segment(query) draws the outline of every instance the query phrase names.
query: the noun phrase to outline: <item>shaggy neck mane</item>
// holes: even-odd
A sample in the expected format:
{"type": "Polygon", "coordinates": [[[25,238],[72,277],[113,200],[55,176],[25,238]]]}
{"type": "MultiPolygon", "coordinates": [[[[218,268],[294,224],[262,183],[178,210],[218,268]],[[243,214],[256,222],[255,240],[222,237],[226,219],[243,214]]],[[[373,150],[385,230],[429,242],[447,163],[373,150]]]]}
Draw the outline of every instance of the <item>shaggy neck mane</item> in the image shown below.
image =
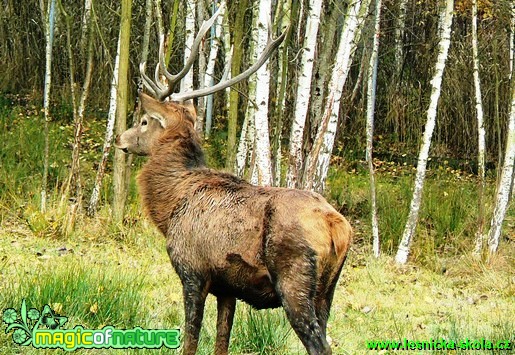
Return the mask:
{"type": "Polygon", "coordinates": [[[205,167],[205,160],[199,137],[192,125],[186,122],[182,121],[167,128],[163,133],[156,144],[153,148],[149,164],[155,163],[167,168],[172,168],[180,170],[186,169],[187,170],[196,168],[205,167]]]}
{"type": "Polygon", "coordinates": [[[158,140],[152,150],[149,161],[145,164],[139,175],[139,185],[144,207],[148,215],[166,236],[170,215],[184,203],[187,193],[195,188],[191,181],[205,170],[204,154],[202,150],[199,137],[192,124],[183,120],[167,128],[158,140]]]}

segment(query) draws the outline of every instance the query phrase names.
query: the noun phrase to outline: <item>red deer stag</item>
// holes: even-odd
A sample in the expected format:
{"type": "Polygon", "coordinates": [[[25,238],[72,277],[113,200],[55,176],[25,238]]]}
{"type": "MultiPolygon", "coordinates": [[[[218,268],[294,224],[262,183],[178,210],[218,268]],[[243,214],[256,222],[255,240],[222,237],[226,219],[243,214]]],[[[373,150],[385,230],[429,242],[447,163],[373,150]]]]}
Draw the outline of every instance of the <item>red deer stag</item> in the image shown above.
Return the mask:
{"type": "Polygon", "coordinates": [[[215,354],[227,354],[237,298],[258,309],[283,307],[291,325],[310,354],[331,354],[331,349],[326,339],[326,327],[334,292],[352,237],[352,229],[348,222],[320,194],[292,189],[254,186],[231,174],[210,169],[206,167],[200,139],[194,127],[196,116],[194,106],[178,102],[214,93],[248,77],[260,67],[283,40],[284,34],[276,39],[270,40],[263,54],[249,70],[229,80],[224,80],[210,88],[189,92],[172,94],[175,85],[191,67],[201,40],[216,15],[201,27],[187,64],[177,75],[170,75],[163,63],[163,43],[160,44],[160,63],[156,69],[156,80],[152,81],[144,74],[144,64],[140,67],[145,86],[155,98],[142,93],[140,97],[143,113],[138,124],[116,138],[116,147],[125,152],[149,156],[148,161],[141,170],[138,180],[143,205],[148,215],[167,239],[167,249],[171,262],[182,282],[185,313],[183,353],[194,354],[197,348],[206,297],[210,293],[217,297],[218,316],[215,354]],[[159,82],[159,73],[167,77],[167,86],[159,82]],[[162,102],[165,97],[171,97],[172,101],[162,102]]]}

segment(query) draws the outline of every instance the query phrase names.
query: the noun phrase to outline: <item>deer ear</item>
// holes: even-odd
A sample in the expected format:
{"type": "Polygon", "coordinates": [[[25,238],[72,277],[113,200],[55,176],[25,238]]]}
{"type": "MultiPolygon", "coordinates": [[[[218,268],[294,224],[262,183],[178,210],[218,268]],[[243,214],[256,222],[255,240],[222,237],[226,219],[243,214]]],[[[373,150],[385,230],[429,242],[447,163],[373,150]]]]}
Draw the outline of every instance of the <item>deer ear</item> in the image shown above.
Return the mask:
{"type": "Polygon", "coordinates": [[[139,97],[141,102],[141,106],[144,112],[150,116],[158,121],[163,128],[166,128],[165,112],[166,108],[165,109],[164,104],[148,95],[144,93],[140,93],[139,97]]]}

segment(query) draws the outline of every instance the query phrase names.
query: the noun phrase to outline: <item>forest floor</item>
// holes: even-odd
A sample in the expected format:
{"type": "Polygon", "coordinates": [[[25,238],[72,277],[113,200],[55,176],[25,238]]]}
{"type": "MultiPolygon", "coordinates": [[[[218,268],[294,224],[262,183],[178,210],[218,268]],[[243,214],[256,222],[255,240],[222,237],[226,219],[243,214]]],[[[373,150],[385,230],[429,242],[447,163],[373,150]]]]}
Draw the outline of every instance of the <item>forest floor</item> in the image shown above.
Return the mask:
{"type": "MultiPolygon", "coordinates": [[[[164,239],[143,219],[135,221],[129,232],[110,229],[102,215],[98,219],[81,221],[77,233],[67,239],[36,236],[21,220],[4,219],[0,232],[0,307],[19,309],[22,299],[26,298],[28,307],[41,308],[48,303],[56,312],[69,317],[67,328],[77,325],[97,329],[109,324],[121,328],[170,328],[181,327],[183,316],[181,285],[166,255],[164,239]]],[[[474,341],[511,341],[513,347],[515,323],[513,312],[515,304],[515,245],[510,241],[501,247],[501,252],[487,262],[478,261],[470,256],[450,257],[438,256],[438,268],[410,264],[399,268],[389,255],[376,259],[370,256],[369,245],[354,244],[335,293],[328,331],[335,354],[352,354],[367,353],[369,341],[405,341],[468,340],[474,347],[474,341]]],[[[287,323],[282,310],[256,312],[239,303],[231,342],[231,354],[301,354],[306,352],[287,323]]],[[[215,301],[210,295],[207,304],[199,354],[211,354],[215,335],[216,311],[215,301]]],[[[0,333],[0,354],[39,353],[43,351],[13,344],[12,333],[6,335],[3,327],[0,333]]],[[[114,350],[98,351],[107,354],[114,350]]],[[[469,353],[464,350],[451,353],[469,353]]]]}

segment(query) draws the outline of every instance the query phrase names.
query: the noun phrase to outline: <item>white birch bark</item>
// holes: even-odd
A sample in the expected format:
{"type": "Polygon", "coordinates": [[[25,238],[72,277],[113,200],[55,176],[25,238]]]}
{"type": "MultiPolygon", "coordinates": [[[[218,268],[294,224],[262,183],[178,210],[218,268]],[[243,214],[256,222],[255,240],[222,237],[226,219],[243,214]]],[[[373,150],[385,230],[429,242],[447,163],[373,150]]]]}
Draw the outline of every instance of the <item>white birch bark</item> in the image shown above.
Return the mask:
{"type": "Polygon", "coordinates": [[[335,64],[330,81],[322,120],[319,126],[313,147],[307,159],[303,187],[309,189],[315,190],[321,192],[324,188],[335,138],[339,114],[340,102],[344,85],[346,81],[361,32],[362,25],[368,10],[370,0],[357,0],[349,7],[346,18],[343,31],[342,31],[337,53],[335,57],[335,64]]]}
{"type": "Polygon", "coordinates": [[[503,166],[498,188],[493,215],[491,221],[490,230],[488,236],[489,249],[491,253],[497,252],[499,245],[500,238],[502,230],[502,226],[509,203],[511,185],[513,180],[514,172],[515,148],[515,85],[511,84],[511,103],[510,114],[508,124],[507,140],[503,166]]]}
{"type": "MultiPolygon", "coordinates": [[[[200,45],[198,56],[198,82],[200,87],[204,87],[205,77],[207,65],[206,52],[206,45],[207,41],[203,40],[200,45]]],[[[203,137],[204,135],[205,109],[205,98],[200,96],[197,100],[197,115],[195,127],[200,136],[203,137]]],[[[197,16],[196,20],[199,28],[201,27],[203,22],[205,18],[205,5],[203,0],[196,0],[197,8],[197,16]]]]}
{"type": "Polygon", "coordinates": [[[442,28],[440,34],[439,48],[434,77],[431,81],[432,90],[429,107],[427,111],[427,119],[423,138],[423,142],[420,150],[417,167],[414,190],[407,222],[403,234],[395,259],[398,264],[406,264],[411,244],[417,224],[420,207],[428,157],[431,140],[436,121],[437,108],[441,90],[442,79],[450,44],[454,1],[452,0],[446,0],[445,7],[442,12],[441,17],[442,28]]]}
{"type": "MultiPolygon", "coordinates": [[[[230,64],[232,60],[232,53],[233,49],[231,45],[230,27],[228,21],[229,21],[228,16],[225,15],[222,28],[223,38],[224,53],[225,57],[225,62],[228,63],[226,67],[227,73],[223,73],[229,80],[231,77],[231,66],[230,64]]],[[[229,87],[225,89],[226,98],[226,102],[229,106],[231,88],[229,87]]]]}
{"type": "Polygon", "coordinates": [[[236,158],[236,164],[235,171],[237,176],[242,177],[244,176],[247,161],[249,152],[249,135],[250,137],[249,130],[249,116],[245,115],[239,142],[238,147],[236,158]]]}
{"type": "Polygon", "coordinates": [[[118,40],[117,51],[111,84],[109,106],[108,116],[106,130],[104,140],[103,151],[96,176],[95,183],[89,203],[87,213],[89,216],[93,216],[96,212],[100,195],[104,174],[112,143],[117,105],[117,97],[119,64],[120,46],[120,37],[118,40]]]}
{"type": "MultiPolygon", "coordinates": [[[[210,49],[206,70],[204,84],[203,82],[204,87],[214,86],[214,72],[218,51],[220,44],[222,25],[225,13],[225,6],[220,13],[216,21],[211,30],[210,49]]],[[[206,97],[205,122],[205,133],[206,139],[210,134],[212,125],[213,107],[213,95],[209,95],[206,97]]],[[[214,3],[213,5],[213,13],[217,10],[214,3]]]]}
{"type": "Polygon", "coordinates": [[[86,39],[88,34],[88,29],[90,22],[91,13],[92,5],[92,0],[85,0],[84,3],[84,12],[82,22],[81,43],[81,48],[85,48],[86,39]]]}
{"type": "MultiPolygon", "coordinates": [[[[255,115],[255,130],[256,168],[258,179],[257,184],[269,187],[272,183],[272,176],[270,146],[268,117],[269,84],[270,78],[270,74],[267,63],[257,70],[256,94],[255,99],[257,105],[257,109],[255,115]]],[[[258,29],[256,47],[257,56],[261,54],[266,46],[269,35],[269,23],[271,16],[271,0],[261,0],[259,3],[258,18],[258,29]]]]}
{"type": "MultiPolygon", "coordinates": [[[[185,30],[184,62],[185,65],[191,53],[191,48],[192,48],[195,36],[196,12],[197,0],[186,1],[187,6],[186,7],[185,30]]],[[[184,77],[181,81],[181,85],[180,92],[193,91],[193,70],[190,70],[184,77]]]]}
{"type": "Polygon", "coordinates": [[[396,74],[399,78],[402,69],[402,65],[404,56],[404,37],[405,29],[406,11],[408,0],[399,0],[399,12],[396,18],[395,33],[395,58],[396,74]]]}
{"type": "Polygon", "coordinates": [[[52,61],[53,55],[52,55],[56,9],[56,0],[49,0],[45,20],[46,55],[45,68],[44,91],[44,100],[43,105],[45,122],[44,123],[44,136],[45,140],[44,147],[44,164],[42,182],[40,208],[42,212],[46,212],[47,198],[48,170],[49,166],[49,123],[51,119],[50,114],[50,95],[52,72],[52,61]]]}
{"type": "Polygon", "coordinates": [[[322,5],[322,1],[318,0],[311,0],[309,6],[306,28],[303,44],[301,60],[299,70],[299,75],[295,106],[289,144],[289,159],[286,183],[287,187],[294,188],[299,187],[300,179],[300,175],[302,171],[303,157],[302,151],[304,127],[308,111],[308,107],[311,100],[311,90],[312,76],[314,64],[318,30],[320,21],[320,16],[322,5]]]}
{"type": "Polygon", "coordinates": [[[477,31],[477,0],[472,0],[472,39],[473,61],[473,73],[475,92],[475,101],[478,130],[478,172],[480,183],[479,188],[478,211],[478,229],[476,235],[475,245],[473,254],[478,255],[481,251],[483,246],[484,236],[484,201],[483,201],[485,186],[485,151],[486,147],[485,142],[485,131],[483,115],[483,110],[479,72],[478,46],[477,31]]]}
{"type": "Polygon", "coordinates": [[[515,47],[515,2],[512,2],[511,17],[510,39],[509,48],[509,78],[511,81],[513,74],[515,47]]]}
{"type": "Polygon", "coordinates": [[[371,207],[371,219],[373,242],[373,252],[375,257],[379,257],[380,253],[379,226],[378,225],[376,199],[375,176],[373,161],[373,153],[372,155],[373,145],[374,117],[375,113],[376,86],[377,78],[378,57],[380,33],[381,0],[376,0],[375,9],[375,29],[372,54],[370,59],[368,79],[367,100],[367,112],[366,135],[367,139],[366,152],[366,159],[368,163],[370,179],[371,207]]]}

